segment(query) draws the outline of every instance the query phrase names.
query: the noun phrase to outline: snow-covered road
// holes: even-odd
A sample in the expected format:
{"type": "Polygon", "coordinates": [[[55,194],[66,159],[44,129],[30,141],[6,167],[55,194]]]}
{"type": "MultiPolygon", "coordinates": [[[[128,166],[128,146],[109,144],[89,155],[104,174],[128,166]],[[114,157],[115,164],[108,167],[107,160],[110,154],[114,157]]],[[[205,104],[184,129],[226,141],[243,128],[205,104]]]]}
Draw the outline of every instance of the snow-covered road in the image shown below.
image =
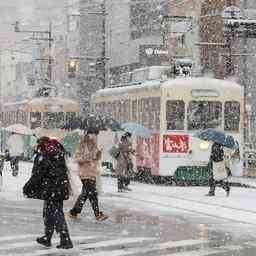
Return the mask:
{"type": "MultiPolygon", "coordinates": [[[[208,187],[191,187],[159,186],[131,182],[132,191],[127,193],[118,193],[116,179],[109,177],[102,178],[104,192],[100,197],[100,206],[110,214],[110,220],[104,224],[98,225],[93,220],[91,209],[86,209],[82,220],[78,223],[71,225],[71,229],[75,243],[79,243],[79,250],[88,250],[82,254],[76,250],[71,255],[87,255],[89,248],[108,247],[108,253],[112,256],[151,254],[159,251],[174,250],[171,254],[160,254],[164,255],[197,256],[204,255],[231,255],[235,251],[240,251],[248,247],[256,248],[256,206],[254,202],[256,190],[242,187],[232,187],[230,197],[227,198],[225,193],[221,188],[217,188],[216,197],[204,197],[208,191],[208,187]],[[141,245],[143,248],[119,249],[124,245],[128,247],[129,243],[141,245]],[[88,235],[96,237],[90,242],[82,242],[88,240],[88,235]],[[186,252],[177,253],[178,248],[183,248],[186,252]],[[212,243],[217,244],[218,248],[212,248],[212,243]],[[193,251],[187,252],[187,246],[193,251]],[[121,236],[120,240],[115,236],[121,236]],[[149,250],[147,244],[151,244],[149,250]]],[[[28,235],[36,236],[40,231],[35,228],[41,220],[41,202],[37,200],[30,200],[23,197],[22,192],[22,187],[31,174],[31,163],[21,162],[19,177],[12,177],[8,163],[6,164],[3,174],[3,186],[0,195],[0,200],[2,207],[0,219],[5,232],[0,237],[0,253],[15,251],[15,253],[5,255],[20,255],[17,250],[24,247],[26,251],[22,255],[43,255],[47,252],[39,250],[35,243],[30,241],[28,235]],[[16,225],[18,240],[12,233],[16,225]],[[13,244],[13,239],[18,241],[13,244]]],[[[97,256],[102,255],[107,256],[106,251],[98,249],[88,254],[97,256]]],[[[64,204],[67,209],[73,204],[74,197],[64,204]]],[[[48,250],[49,255],[55,255],[56,249],[48,250]]],[[[74,179],[77,187],[81,187],[79,179],[74,179]]],[[[253,255],[251,254],[233,254],[237,255],[253,255]]]]}

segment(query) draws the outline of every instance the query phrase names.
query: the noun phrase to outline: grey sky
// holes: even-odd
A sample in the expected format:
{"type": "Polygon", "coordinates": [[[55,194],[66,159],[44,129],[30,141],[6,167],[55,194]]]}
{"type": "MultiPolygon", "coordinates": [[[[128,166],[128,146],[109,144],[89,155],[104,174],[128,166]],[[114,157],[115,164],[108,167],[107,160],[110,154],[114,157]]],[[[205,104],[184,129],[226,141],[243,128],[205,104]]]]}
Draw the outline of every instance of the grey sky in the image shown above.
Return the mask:
{"type": "Polygon", "coordinates": [[[60,29],[64,29],[63,22],[64,17],[65,19],[65,0],[10,0],[6,1],[4,0],[0,0],[0,47],[4,47],[6,44],[10,45],[10,43],[18,40],[19,42],[22,38],[26,38],[25,34],[18,34],[13,32],[13,27],[11,24],[18,20],[21,22],[22,28],[27,29],[39,28],[45,29],[48,25],[51,20],[53,24],[53,33],[57,34],[60,29]]]}

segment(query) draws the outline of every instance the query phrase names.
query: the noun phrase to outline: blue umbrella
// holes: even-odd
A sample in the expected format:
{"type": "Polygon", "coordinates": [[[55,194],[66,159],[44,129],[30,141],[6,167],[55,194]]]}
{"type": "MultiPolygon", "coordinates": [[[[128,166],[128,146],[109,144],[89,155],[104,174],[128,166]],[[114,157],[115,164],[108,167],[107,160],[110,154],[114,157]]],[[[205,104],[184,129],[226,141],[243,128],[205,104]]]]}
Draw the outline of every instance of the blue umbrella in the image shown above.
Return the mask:
{"type": "Polygon", "coordinates": [[[195,134],[193,136],[203,140],[212,141],[220,144],[228,148],[235,149],[233,148],[237,148],[237,144],[233,136],[225,134],[224,132],[218,131],[214,129],[210,128],[209,128],[207,129],[206,129],[199,131],[195,134]]]}
{"type": "Polygon", "coordinates": [[[145,138],[149,138],[151,137],[151,133],[150,130],[142,125],[135,123],[125,123],[121,125],[121,128],[125,131],[131,133],[132,135],[139,136],[145,138]]]}

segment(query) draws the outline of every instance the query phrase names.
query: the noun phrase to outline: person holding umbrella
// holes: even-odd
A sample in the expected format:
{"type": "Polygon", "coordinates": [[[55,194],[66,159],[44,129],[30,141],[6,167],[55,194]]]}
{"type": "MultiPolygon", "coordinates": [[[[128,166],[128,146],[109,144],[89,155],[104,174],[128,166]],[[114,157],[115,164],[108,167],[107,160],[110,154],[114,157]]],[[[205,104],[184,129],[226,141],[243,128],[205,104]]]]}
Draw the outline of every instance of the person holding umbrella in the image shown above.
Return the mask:
{"type": "Polygon", "coordinates": [[[228,176],[230,176],[231,172],[230,170],[231,158],[231,150],[216,142],[215,141],[212,145],[210,158],[209,165],[209,183],[210,189],[207,195],[208,196],[215,196],[215,192],[216,186],[218,183],[226,192],[227,197],[229,196],[230,192],[230,188],[229,184],[227,180],[228,176]]]}
{"type": "Polygon", "coordinates": [[[116,170],[117,178],[118,192],[122,192],[125,190],[129,191],[131,190],[128,186],[130,182],[130,174],[133,168],[131,155],[135,153],[135,150],[132,149],[132,144],[129,140],[130,136],[131,138],[131,133],[129,132],[125,132],[121,137],[120,141],[118,145],[118,149],[119,153],[116,159],[117,163],[116,164],[116,170]]]}
{"type": "Polygon", "coordinates": [[[210,159],[208,164],[209,176],[209,184],[210,188],[209,192],[206,196],[215,196],[215,189],[217,184],[220,184],[222,188],[226,191],[226,195],[229,196],[230,192],[230,188],[229,184],[227,180],[228,176],[231,175],[231,161],[232,151],[237,148],[238,144],[235,140],[233,136],[229,135],[217,130],[211,128],[207,128],[209,129],[202,130],[196,133],[194,136],[200,139],[214,142],[213,143],[211,149],[210,159]]]}

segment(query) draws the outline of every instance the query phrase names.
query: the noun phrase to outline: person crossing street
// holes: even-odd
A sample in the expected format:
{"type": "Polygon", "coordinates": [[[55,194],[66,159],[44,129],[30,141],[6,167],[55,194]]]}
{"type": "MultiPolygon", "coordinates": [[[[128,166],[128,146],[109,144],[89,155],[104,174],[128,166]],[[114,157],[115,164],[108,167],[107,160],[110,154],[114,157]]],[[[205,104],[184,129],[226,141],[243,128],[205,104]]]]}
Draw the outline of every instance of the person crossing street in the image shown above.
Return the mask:
{"type": "Polygon", "coordinates": [[[32,171],[32,175],[28,182],[23,186],[23,194],[29,198],[44,200],[43,212],[44,226],[45,228],[43,236],[36,239],[37,242],[47,247],[51,247],[51,240],[55,230],[60,236],[60,244],[56,246],[59,249],[68,249],[73,248],[73,245],[69,235],[68,227],[63,212],[63,201],[69,199],[70,187],[67,171],[68,172],[65,160],[65,151],[62,145],[57,140],[46,137],[43,137],[39,139],[32,171]]]}
{"type": "Polygon", "coordinates": [[[98,131],[90,127],[81,138],[76,153],[75,158],[78,164],[79,171],[79,175],[82,183],[82,189],[81,193],[78,197],[72,209],[69,211],[68,216],[71,218],[76,219],[81,212],[84,205],[87,199],[89,199],[95,216],[96,220],[102,221],[108,218],[108,216],[99,210],[98,199],[98,194],[96,186],[97,169],[98,163],[101,157],[101,152],[98,148],[97,143],[97,139],[98,131]]]}

